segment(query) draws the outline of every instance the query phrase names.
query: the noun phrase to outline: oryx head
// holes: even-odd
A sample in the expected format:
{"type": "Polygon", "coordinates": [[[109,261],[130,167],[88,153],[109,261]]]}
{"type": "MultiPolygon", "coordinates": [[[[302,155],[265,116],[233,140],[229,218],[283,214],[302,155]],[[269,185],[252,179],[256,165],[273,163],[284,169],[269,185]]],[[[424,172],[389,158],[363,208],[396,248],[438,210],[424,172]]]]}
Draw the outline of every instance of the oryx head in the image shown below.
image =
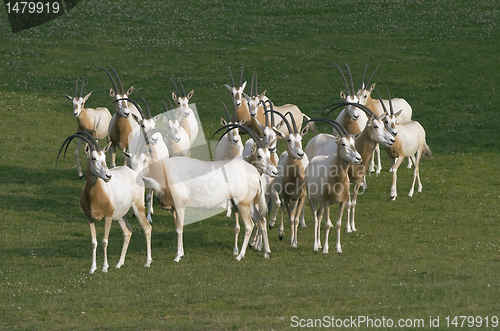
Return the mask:
{"type": "MultiPolygon", "coordinates": [[[[342,91],[340,93],[340,97],[348,103],[358,103],[358,100],[355,94],[353,81],[351,72],[349,66],[345,64],[350,78],[351,84],[351,88],[350,88],[343,71],[337,63],[333,63],[338,69],[341,74],[346,92],[342,91]]],[[[350,119],[354,120],[358,119],[360,115],[359,110],[355,107],[348,104],[345,108],[346,113],[350,119]]]]}
{"type": "Polygon", "coordinates": [[[250,95],[247,94],[243,92],[244,97],[247,101],[249,110],[251,117],[256,117],[257,115],[258,107],[260,106],[260,102],[262,101],[266,101],[265,95],[266,91],[260,94],[258,94],[257,74],[254,71],[252,78],[250,95]]]}
{"type": "Polygon", "coordinates": [[[70,97],[69,95],[65,95],[68,99],[72,101],[73,107],[73,115],[77,117],[81,114],[84,108],[84,105],[87,100],[92,93],[92,92],[88,93],[85,97],[82,97],[83,93],[84,85],[84,77],[83,79],[79,97],[77,96],[78,86],[78,79],[76,82],[74,97],[70,97]]]}
{"type": "MultiPolygon", "coordinates": [[[[221,101],[227,117],[227,121],[223,118],[221,118],[221,123],[224,127],[225,126],[232,124],[237,124],[240,126],[244,124],[245,123],[245,119],[244,119],[239,122],[237,120],[237,109],[238,108],[234,107],[234,112],[233,117],[232,119],[225,104],[221,101]]],[[[234,127],[228,131],[227,136],[229,142],[234,145],[238,144],[241,140],[238,127],[234,127]]]]}
{"type": "Polygon", "coordinates": [[[120,115],[124,117],[128,117],[131,113],[130,106],[128,102],[129,95],[133,92],[134,87],[132,86],[125,92],[122,84],[120,79],[113,67],[110,66],[110,68],[113,72],[119,85],[118,85],[120,89],[118,89],[114,79],[108,71],[104,68],[102,68],[108,75],[114,87],[110,91],[110,95],[115,101],[120,100],[119,102],[115,102],[115,112],[120,115]]]}
{"type": "Polygon", "coordinates": [[[85,150],[87,155],[88,163],[87,161],[88,172],[95,177],[103,180],[106,182],[110,181],[112,177],[111,173],[106,163],[106,154],[105,154],[111,145],[111,142],[107,144],[105,148],[101,149],[99,145],[92,135],[86,132],[80,131],[66,138],[61,147],[58,154],[56,162],[56,168],[58,160],[63,148],[65,148],[64,156],[65,155],[70,142],[75,138],[78,138],[82,140],[87,143],[85,150]]]}
{"type": "Polygon", "coordinates": [[[284,139],[287,145],[286,148],[289,156],[301,160],[305,155],[302,146],[302,138],[307,132],[309,127],[305,126],[300,133],[297,128],[295,120],[292,114],[288,112],[284,115],[278,112],[273,110],[273,106],[269,99],[268,102],[263,102],[264,105],[265,113],[275,114],[282,118],[282,122],[286,125],[288,130],[288,134],[286,135],[280,132],[277,128],[273,128],[273,131],[276,133],[277,137],[284,139]],[[292,126],[286,118],[287,114],[291,118],[292,126]],[[266,104],[270,104],[270,108],[268,111],[266,104]]]}
{"type": "Polygon", "coordinates": [[[383,120],[386,130],[390,132],[392,136],[396,136],[397,135],[397,131],[396,127],[397,117],[401,114],[402,110],[402,109],[394,113],[394,111],[389,91],[387,90],[388,95],[389,109],[388,111],[383,101],[377,91],[376,91],[379,101],[382,106],[384,110],[384,115],[380,116],[381,120],[383,120]]]}
{"type": "Polygon", "coordinates": [[[369,84],[375,73],[381,64],[380,62],[378,65],[372,73],[369,78],[367,82],[365,84],[365,78],[368,66],[368,64],[366,64],[361,83],[360,84],[359,88],[356,94],[359,103],[363,105],[366,105],[370,96],[371,96],[371,93],[374,89],[376,84],[374,83],[368,88],[369,84]]]}
{"type": "Polygon", "coordinates": [[[177,107],[181,109],[180,110],[182,116],[187,116],[190,114],[189,105],[189,101],[192,97],[194,93],[194,90],[191,90],[186,96],[185,92],[181,79],[179,79],[182,95],[174,81],[171,77],[172,84],[173,83],[175,88],[175,92],[172,92],[172,98],[177,105],[177,107]]]}
{"type": "Polygon", "coordinates": [[[236,86],[231,72],[229,67],[228,69],[232,84],[232,86],[226,85],[228,84],[225,85],[231,93],[233,102],[235,107],[238,108],[242,105],[243,99],[243,92],[246,86],[246,81],[242,84],[242,79],[244,67],[243,66],[240,75],[240,79],[239,86],[236,86]]]}

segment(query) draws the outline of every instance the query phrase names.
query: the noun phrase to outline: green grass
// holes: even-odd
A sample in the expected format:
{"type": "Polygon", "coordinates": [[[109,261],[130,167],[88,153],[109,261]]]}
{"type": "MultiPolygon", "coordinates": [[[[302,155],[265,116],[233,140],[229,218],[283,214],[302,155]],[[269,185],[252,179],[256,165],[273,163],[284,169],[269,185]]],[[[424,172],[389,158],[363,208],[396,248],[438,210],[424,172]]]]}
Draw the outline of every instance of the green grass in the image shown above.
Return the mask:
{"type": "MultiPolygon", "coordinates": [[[[500,41],[498,4],[494,1],[335,1],[277,1],[261,3],[250,1],[187,1],[180,3],[129,1],[81,1],[70,13],[49,23],[13,35],[4,9],[0,15],[0,133],[0,330],[162,330],[166,329],[237,330],[278,330],[291,328],[292,315],[305,318],[368,316],[372,318],[423,319],[429,329],[429,316],[440,317],[442,329],[447,315],[499,316],[500,231],[498,227],[500,194],[498,94],[500,41]],[[222,214],[185,227],[185,258],[179,263],[173,262],[177,244],[172,215],[159,209],[154,216],[152,240],[153,265],[144,270],[145,240],[139,225],[129,216],[134,232],[124,267],[89,275],[91,260],[90,233],[78,200],[84,181],[77,179],[72,152],[53,169],[60,143],[77,128],[65,95],[73,93],[76,79],[85,76],[85,92],[94,91],[86,106],[112,108],[108,93],[111,83],[100,67],[115,66],[126,88],[135,85],[134,98],[145,97],[155,114],[161,112],[161,100],[171,97],[171,77],[182,78],[187,90],[195,89],[194,98],[207,138],[216,130],[223,115],[219,100],[229,103],[227,66],[237,76],[243,64],[248,82],[254,70],[259,74],[259,87],[275,104],[296,103],[307,115],[322,116],[317,110],[337,100],[343,82],[330,62],[349,63],[357,85],[366,62],[371,70],[383,62],[373,80],[383,96],[389,88],[393,97],[403,97],[413,106],[413,117],[424,126],[435,159],[421,161],[422,193],[407,198],[413,173],[402,166],[398,173],[398,199],[389,201],[391,179],[385,154],[382,174],[368,178],[369,189],[357,200],[357,233],[341,235],[343,254],[312,252],[313,231],[310,209],[306,209],[307,228],[299,230],[298,249],[278,239],[277,228],[269,231],[271,258],[263,259],[262,253],[249,250],[241,262],[232,260],[233,221],[222,214]]],[[[111,265],[118,261],[123,237],[114,223],[108,253],[111,265]]],[[[102,221],[98,226],[98,265],[102,265],[102,221]]]]}

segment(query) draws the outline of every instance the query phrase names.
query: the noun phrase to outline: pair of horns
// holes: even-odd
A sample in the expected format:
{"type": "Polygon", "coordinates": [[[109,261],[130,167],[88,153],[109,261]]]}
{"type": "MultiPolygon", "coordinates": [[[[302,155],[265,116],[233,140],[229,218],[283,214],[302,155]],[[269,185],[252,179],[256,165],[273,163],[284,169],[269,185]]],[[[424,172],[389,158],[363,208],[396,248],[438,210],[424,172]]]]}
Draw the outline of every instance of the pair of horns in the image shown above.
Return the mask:
{"type": "MultiPolygon", "coordinates": [[[[257,76],[256,72],[254,72],[252,77],[251,90],[250,95],[253,97],[258,95],[258,91],[257,76]],[[255,82],[255,93],[253,92],[254,90],[254,80],[255,82]]],[[[240,81],[240,85],[241,87],[241,83],[240,81]]]]}
{"type": "Polygon", "coordinates": [[[352,90],[351,92],[345,76],[343,71],[338,64],[334,63],[333,63],[338,69],[340,72],[343,79],[344,86],[346,90],[347,95],[352,96],[354,96],[356,91],[354,89],[354,85],[351,72],[349,67],[346,63],[345,65],[347,69],[350,78],[352,90]]]}
{"type": "Polygon", "coordinates": [[[358,103],[353,103],[342,101],[344,102],[339,102],[331,105],[327,107],[334,107],[325,112],[327,113],[331,112],[342,107],[349,106],[354,106],[360,109],[366,113],[368,117],[376,117],[374,118],[378,119],[378,117],[372,110],[365,106],[358,103]]]}
{"type": "MultiPolygon", "coordinates": [[[[80,93],[80,98],[82,98],[84,86],[84,78],[82,78],[82,83],[80,93]]],[[[76,82],[74,97],[75,98],[77,98],[77,94],[78,86],[79,78],[76,82]]]]}
{"type": "Polygon", "coordinates": [[[83,131],[80,131],[76,133],[67,137],[61,146],[56,160],[56,164],[55,166],[57,169],[57,164],[61,153],[63,148],[65,147],[64,156],[65,157],[68,148],[70,143],[74,138],[78,138],[82,140],[87,143],[92,151],[96,151],[100,153],[101,149],[94,137],[87,132],[83,131]]]}
{"type": "Polygon", "coordinates": [[[368,66],[368,64],[366,64],[362,79],[359,89],[363,89],[363,88],[368,86],[375,73],[380,66],[382,62],[380,62],[372,73],[367,82],[365,83],[364,81],[366,74],[368,66]]]}
{"type": "MultiPolygon", "coordinates": [[[[243,76],[244,66],[243,66],[241,70],[240,77],[239,87],[243,86],[242,85],[243,76]]],[[[232,87],[236,87],[230,68],[228,67],[229,74],[231,79],[232,85],[232,87]]]]}
{"type": "Polygon", "coordinates": [[[227,108],[225,104],[221,101],[220,101],[223,106],[224,109],[227,116],[228,122],[231,122],[236,123],[237,121],[237,109],[235,105],[234,107],[234,112],[233,119],[231,119],[231,117],[227,108]]]}
{"type": "Polygon", "coordinates": [[[312,122],[323,122],[329,124],[334,127],[341,137],[348,137],[349,133],[347,131],[341,124],[336,121],[326,118],[314,118],[306,121],[305,123],[312,122]]]}
{"type": "Polygon", "coordinates": [[[223,126],[216,131],[212,136],[213,137],[219,132],[223,130],[223,129],[227,129],[223,134],[220,139],[227,133],[231,130],[237,128],[242,130],[249,134],[249,135],[254,141],[257,145],[258,147],[263,149],[266,148],[265,144],[263,139],[258,136],[256,132],[251,129],[242,125],[236,123],[232,123],[224,126],[223,126]]]}
{"type": "MultiPolygon", "coordinates": [[[[293,133],[297,135],[298,131],[295,120],[291,112],[288,112],[284,115],[278,112],[273,110],[273,106],[270,100],[266,100],[265,102],[261,100],[260,102],[263,104],[264,108],[264,114],[269,113],[267,112],[276,114],[281,117],[284,123],[286,124],[289,134],[293,133]],[[289,115],[292,122],[291,126],[290,123],[286,118],[287,115],[289,115]],[[268,111],[265,103],[269,103],[270,107],[268,111]]],[[[271,119],[274,120],[274,116],[272,116],[271,119]]]]}
{"type": "Polygon", "coordinates": [[[376,92],[378,97],[381,104],[383,108],[385,113],[389,113],[390,115],[394,115],[394,112],[393,107],[389,90],[387,89],[389,105],[390,107],[390,112],[388,112],[377,90],[376,92]]]}
{"type": "Polygon", "coordinates": [[[121,94],[125,94],[125,91],[122,84],[120,79],[116,72],[112,66],[109,66],[115,76],[120,88],[120,90],[118,90],[115,81],[109,72],[109,71],[104,68],[102,68],[107,74],[109,77],[113,85],[115,91],[119,91],[121,94]]]}
{"type": "Polygon", "coordinates": [[[181,95],[177,86],[174,80],[173,79],[172,77],[171,80],[175,88],[177,97],[186,97],[185,91],[181,80],[179,77],[179,82],[181,87],[182,93],[182,95],[181,95]]]}

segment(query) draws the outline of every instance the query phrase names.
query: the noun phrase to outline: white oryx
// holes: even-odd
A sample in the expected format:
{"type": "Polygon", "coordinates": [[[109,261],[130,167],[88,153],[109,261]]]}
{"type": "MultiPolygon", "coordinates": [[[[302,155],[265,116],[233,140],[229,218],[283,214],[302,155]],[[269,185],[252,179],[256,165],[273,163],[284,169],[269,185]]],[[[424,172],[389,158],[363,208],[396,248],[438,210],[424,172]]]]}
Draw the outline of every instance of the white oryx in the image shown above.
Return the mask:
{"type": "Polygon", "coordinates": [[[97,240],[96,235],[95,222],[105,218],[105,229],[102,243],[104,250],[103,272],[107,272],[108,268],[107,254],[108,238],[111,226],[113,220],[117,220],[124,234],[124,240],[120,258],[116,268],[120,268],[124,263],[132,232],[125,215],[131,207],[144,232],[147,243],[147,258],[145,267],[149,267],[152,261],[151,254],[151,226],[146,219],[144,201],[144,187],[133,170],[124,166],[108,169],[105,154],[111,143],[107,144],[105,148],[101,150],[100,146],[91,135],[85,132],[78,132],[66,138],[61,147],[56,161],[56,165],[63,148],[68,146],[72,139],[79,138],[88,144],[86,148],[87,160],[87,170],[86,181],[81,196],[80,203],[89,223],[92,238],[93,256],[90,274],[94,273],[97,268],[96,259],[97,240]]]}
{"type": "Polygon", "coordinates": [[[163,101],[164,108],[166,113],[166,117],[163,117],[163,121],[166,125],[168,134],[164,138],[165,143],[169,151],[170,157],[174,157],[181,156],[190,157],[191,151],[191,144],[189,135],[180,122],[176,116],[174,111],[170,112],[168,111],[165,103],[163,101]]]}
{"type": "Polygon", "coordinates": [[[111,166],[112,168],[116,166],[116,147],[127,152],[130,142],[131,134],[138,125],[136,121],[129,115],[134,114],[139,118],[142,117],[139,112],[133,104],[129,104],[127,100],[133,90],[133,86],[131,87],[125,92],[122,84],[115,70],[110,65],[110,68],[113,72],[116,78],[120,88],[119,91],[112,76],[106,69],[102,68],[108,75],[112,83],[113,87],[110,91],[110,95],[113,99],[114,103],[115,112],[110,122],[108,130],[109,138],[112,144],[110,148],[111,160],[111,166]]]}
{"type": "MultiPolygon", "coordinates": [[[[66,96],[72,102],[73,108],[73,114],[77,119],[78,127],[77,131],[82,131],[87,132],[93,136],[97,140],[108,138],[108,129],[111,118],[111,115],[108,109],[104,107],[92,108],[85,108],[84,105],[87,100],[93,92],[88,93],[85,97],[82,98],[84,86],[84,80],[83,78],[80,93],[80,97],[77,96],[78,84],[78,79],[76,82],[74,97],[66,96]]],[[[83,140],[78,140],[78,144],[74,154],[79,178],[83,178],[83,174],[79,159],[79,151],[83,144],[83,140]]]]}
{"type": "MultiPolygon", "coordinates": [[[[251,203],[257,203],[260,210],[253,216],[259,219],[258,223],[264,236],[264,256],[268,257],[270,250],[264,218],[267,212],[264,194],[262,190],[259,172],[254,165],[249,164],[240,157],[232,160],[214,161],[205,161],[182,157],[159,161],[154,161],[143,174],[143,179],[146,185],[153,188],[163,209],[168,209],[173,211],[178,239],[178,245],[177,254],[174,261],[179,262],[184,255],[183,242],[183,231],[186,207],[201,209],[224,207],[231,202],[236,208],[245,225],[245,236],[241,251],[235,260],[241,260],[245,254],[253,227],[251,216],[251,203]]],[[[259,162],[259,166],[264,166],[263,172],[271,175],[277,171],[270,161],[268,155],[264,154],[266,163],[259,162]]]]}
{"type": "Polygon", "coordinates": [[[171,79],[176,91],[172,93],[172,97],[178,107],[178,112],[176,118],[178,119],[180,127],[181,127],[185,130],[189,137],[190,146],[192,146],[198,134],[199,129],[199,125],[193,110],[189,106],[189,102],[195,92],[192,89],[186,96],[183,85],[181,80],[179,78],[179,82],[181,86],[182,96],[173,79],[171,79]]]}
{"type": "MultiPolygon", "coordinates": [[[[370,82],[381,63],[374,70],[366,83],[364,81],[368,64],[366,66],[360,86],[356,94],[359,103],[367,107],[380,117],[384,112],[384,107],[389,109],[390,105],[389,100],[379,98],[377,99],[372,99],[371,94],[375,88],[376,83],[374,83],[369,87],[370,82]]],[[[396,123],[402,124],[411,121],[412,113],[412,108],[406,100],[401,98],[392,99],[392,106],[397,112],[401,109],[401,114],[396,119],[396,123]]],[[[372,155],[370,166],[370,173],[375,171],[378,175],[382,168],[381,163],[379,146],[377,146],[372,155]],[[377,156],[377,165],[375,169],[375,153],[377,156]]],[[[408,159],[408,168],[411,168],[411,161],[408,159]]]]}
{"type": "MultiPolygon", "coordinates": [[[[306,197],[306,188],[304,185],[305,170],[308,163],[308,159],[302,148],[302,138],[307,132],[310,126],[306,126],[299,132],[293,116],[291,116],[292,126],[283,115],[274,111],[271,104],[271,110],[267,110],[272,114],[279,114],[286,125],[288,131],[288,135],[283,135],[280,131],[276,131],[277,135],[286,141],[286,150],[280,156],[278,164],[278,174],[272,184],[271,189],[277,192],[287,211],[289,218],[291,233],[290,243],[292,247],[297,247],[297,234],[300,216],[302,223],[302,227],[306,227],[302,216],[303,209],[306,197]]],[[[280,239],[284,236],[283,217],[283,208],[281,211],[281,222],[279,232],[280,239]]],[[[274,225],[276,212],[270,222],[270,226],[274,225]]]]}
{"type": "Polygon", "coordinates": [[[306,170],[305,183],[311,209],[313,214],[314,222],[314,241],[313,250],[316,251],[321,248],[320,231],[320,224],[323,214],[326,213],[326,231],[325,242],[323,248],[323,253],[327,254],[329,250],[328,236],[330,230],[333,226],[330,219],[330,203],[339,204],[336,223],[337,237],[336,252],[341,253],[340,234],[341,222],[344,208],[349,199],[349,195],[350,183],[348,173],[350,163],[359,164],[362,160],[361,155],[357,152],[354,139],[339,123],[328,119],[311,119],[311,121],[321,121],[329,123],[336,128],[339,134],[335,138],[337,142],[337,150],[328,155],[319,155],[311,159],[306,170]]]}
{"type": "MultiPolygon", "coordinates": [[[[355,143],[356,150],[359,152],[362,158],[362,163],[356,164],[351,162],[348,173],[350,181],[354,185],[352,193],[352,198],[350,197],[347,204],[347,215],[346,232],[356,231],[355,224],[355,210],[357,202],[357,197],[359,190],[363,184],[369,161],[372,153],[376,145],[381,144],[389,147],[394,144],[397,133],[396,129],[385,124],[387,121],[387,117],[396,118],[387,111],[379,117],[368,108],[359,104],[354,104],[342,102],[335,105],[334,109],[350,105],[356,106],[367,114],[369,119],[363,131],[356,136],[355,143]]],[[[310,140],[305,149],[307,155],[311,160],[314,156],[323,155],[331,155],[337,153],[337,137],[327,134],[319,134],[310,140]]]]}
{"type": "MultiPolygon", "coordinates": [[[[392,147],[386,147],[386,150],[393,165],[390,170],[393,174],[393,178],[390,196],[392,200],[395,200],[397,196],[397,190],[396,186],[397,178],[397,171],[400,165],[403,161],[405,157],[409,157],[414,166],[413,183],[408,195],[409,197],[413,197],[415,182],[418,181],[417,192],[422,192],[422,186],[419,174],[419,165],[421,157],[424,156],[425,158],[432,159],[432,154],[430,148],[426,143],[425,132],[421,124],[416,121],[411,121],[403,124],[396,124],[396,129],[398,133],[395,140],[396,140],[392,147]]],[[[396,113],[396,117],[400,116],[401,110],[396,113]]],[[[389,95],[389,105],[391,100],[389,95]]],[[[391,112],[393,112],[393,108],[391,106],[391,112]]]]}
{"type": "MultiPolygon", "coordinates": [[[[229,160],[242,155],[244,147],[239,133],[240,129],[239,127],[233,127],[219,139],[216,147],[215,158],[217,160],[229,160]]],[[[245,119],[238,122],[237,119],[237,112],[235,106],[233,118],[231,118],[227,108],[223,102],[221,102],[224,108],[227,117],[227,121],[223,118],[221,118],[221,124],[225,127],[232,124],[238,124],[241,126],[245,123],[245,119]]]]}

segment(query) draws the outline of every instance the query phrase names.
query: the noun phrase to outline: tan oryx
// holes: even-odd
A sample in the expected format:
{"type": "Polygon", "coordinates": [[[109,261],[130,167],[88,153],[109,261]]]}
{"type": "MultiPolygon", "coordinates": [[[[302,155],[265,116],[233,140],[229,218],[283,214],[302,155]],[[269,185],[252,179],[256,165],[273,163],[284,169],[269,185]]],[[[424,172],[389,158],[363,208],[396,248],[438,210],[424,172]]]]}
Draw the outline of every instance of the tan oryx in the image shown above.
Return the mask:
{"type": "Polygon", "coordinates": [[[172,92],[172,97],[178,108],[178,113],[177,111],[176,117],[179,122],[180,127],[181,127],[185,130],[189,137],[190,148],[196,139],[199,129],[199,125],[193,110],[189,106],[189,102],[195,92],[192,89],[186,96],[184,89],[181,79],[179,81],[181,87],[182,95],[180,92],[175,83],[173,79],[171,79],[172,83],[173,83],[175,88],[175,92],[172,92]]]}
{"type": "MultiPolygon", "coordinates": [[[[396,124],[396,129],[398,133],[395,140],[396,140],[392,147],[385,147],[391,161],[392,166],[390,170],[393,174],[393,178],[390,196],[392,200],[395,200],[397,196],[397,190],[396,186],[397,178],[397,171],[400,165],[406,157],[410,158],[414,166],[413,183],[408,195],[409,197],[413,197],[415,182],[418,181],[417,192],[422,192],[422,186],[419,174],[419,163],[422,156],[428,159],[432,159],[432,154],[430,148],[426,143],[425,130],[417,121],[411,121],[403,124],[396,124]]],[[[401,113],[401,109],[395,115],[397,118],[401,113]]],[[[389,105],[391,105],[391,100],[389,94],[389,105]]],[[[393,107],[391,107],[391,113],[393,113],[393,107]]]]}
{"type": "MultiPolygon", "coordinates": [[[[277,194],[282,202],[288,213],[291,231],[291,235],[290,243],[292,247],[297,247],[297,233],[299,222],[303,209],[306,197],[306,188],[304,184],[305,169],[308,163],[308,159],[302,148],[302,138],[307,132],[310,126],[306,126],[299,132],[293,116],[290,116],[292,125],[287,121],[286,116],[279,114],[273,110],[271,104],[271,110],[266,111],[276,114],[282,118],[288,130],[288,135],[283,135],[280,131],[276,130],[277,135],[286,141],[286,150],[280,155],[278,165],[278,174],[272,184],[271,189],[277,192],[277,194]]],[[[281,209],[281,222],[279,232],[280,239],[284,237],[283,216],[283,209],[281,209]]],[[[270,226],[274,225],[275,215],[270,222],[270,226]]],[[[305,221],[301,226],[305,227],[305,221]]]]}
{"type": "Polygon", "coordinates": [[[322,121],[330,124],[335,127],[338,133],[336,137],[337,145],[337,150],[328,155],[321,155],[313,157],[310,161],[306,170],[305,183],[314,221],[314,241],[313,250],[316,251],[321,248],[320,233],[320,224],[323,214],[326,213],[326,231],[325,242],[323,248],[323,253],[327,254],[329,250],[328,236],[330,230],[333,226],[330,219],[330,204],[339,204],[336,223],[337,237],[336,252],[341,253],[340,234],[341,222],[344,208],[349,199],[349,192],[350,184],[348,172],[351,163],[360,164],[362,160],[361,156],[357,151],[355,145],[354,136],[349,134],[339,123],[328,119],[311,119],[311,121],[322,121]]]}
{"type": "MultiPolygon", "coordinates": [[[[379,98],[374,100],[371,95],[375,88],[376,82],[369,86],[370,82],[381,63],[374,70],[366,83],[364,81],[368,65],[366,65],[362,80],[359,88],[356,94],[359,103],[366,106],[379,116],[381,116],[384,112],[384,107],[389,109],[389,100],[379,98]]],[[[401,98],[392,99],[392,105],[396,113],[401,109],[401,114],[396,119],[396,123],[402,124],[411,121],[412,113],[412,108],[406,100],[401,98]]],[[[372,155],[370,166],[370,173],[375,171],[378,175],[382,168],[381,163],[379,146],[377,146],[372,155]],[[377,165],[375,168],[375,155],[377,155],[377,165]]],[[[408,161],[408,168],[412,167],[410,159],[408,161]]]]}
{"type": "MultiPolygon", "coordinates": [[[[93,92],[88,93],[85,97],[82,98],[84,86],[84,80],[83,78],[79,97],[77,96],[78,86],[78,79],[76,82],[74,97],[65,96],[72,101],[73,109],[73,114],[77,119],[78,127],[77,131],[82,131],[87,132],[93,136],[97,140],[108,138],[108,129],[111,118],[111,115],[108,109],[104,107],[92,108],[85,108],[84,105],[87,100],[93,92]]],[[[78,144],[74,153],[78,175],[81,179],[83,175],[79,159],[79,151],[83,144],[83,140],[78,140],[78,144]]]]}
{"type": "Polygon", "coordinates": [[[147,258],[145,267],[149,267],[152,261],[151,254],[151,226],[146,219],[144,201],[144,187],[133,170],[124,166],[108,169],[105,154],[111,143],[107,144],[102,150],[94,138],[86,132],[78,132],[66,138],[61,147],[56,161],[56,165],[63,148],[68,146],[72,139],[78,138],[86,142],[87,166],[86,181],[80,199],[80,203],[89,223],[92,239],[93,250],[92,257],[91,275],[97,269],[96,258],[97,241],[96,236],[95,222],[105,218],[105,229],[102,243],[104,250],[103,272],[107,272],[108,268],[107,254],[108,238],[111,226],[113,220],[117,220],[124,234],[124,240],[120,258],[116,268],[120,268],[124,263],[132,232],[125,215],[131,207],[144,232],[147,243],[147,258]]]}
{"type": "Polygon", "coordinates": [[[110,122],[108,130],[109,138],[112,144],[110,149],[111,159],[111,167],[116,167],[116,148],[127,151],[130,141],[132,137],[131,134],[138,125],[136,121],[130,116],[133,112],[138,118],[142,117],[134,105],[128,103],[128,98],[133,90],[133,86],[131,87],[125,92],[122,84],[115,70],[110,65],[110,68],[113,72],[117,80],[119,89],[118,89],[114,79],[108,71],[104,68],[102,68],[109,77],[112,83],[113,87],[110,91],[110,95],[114,102],[115,113],[110,122]]]}

